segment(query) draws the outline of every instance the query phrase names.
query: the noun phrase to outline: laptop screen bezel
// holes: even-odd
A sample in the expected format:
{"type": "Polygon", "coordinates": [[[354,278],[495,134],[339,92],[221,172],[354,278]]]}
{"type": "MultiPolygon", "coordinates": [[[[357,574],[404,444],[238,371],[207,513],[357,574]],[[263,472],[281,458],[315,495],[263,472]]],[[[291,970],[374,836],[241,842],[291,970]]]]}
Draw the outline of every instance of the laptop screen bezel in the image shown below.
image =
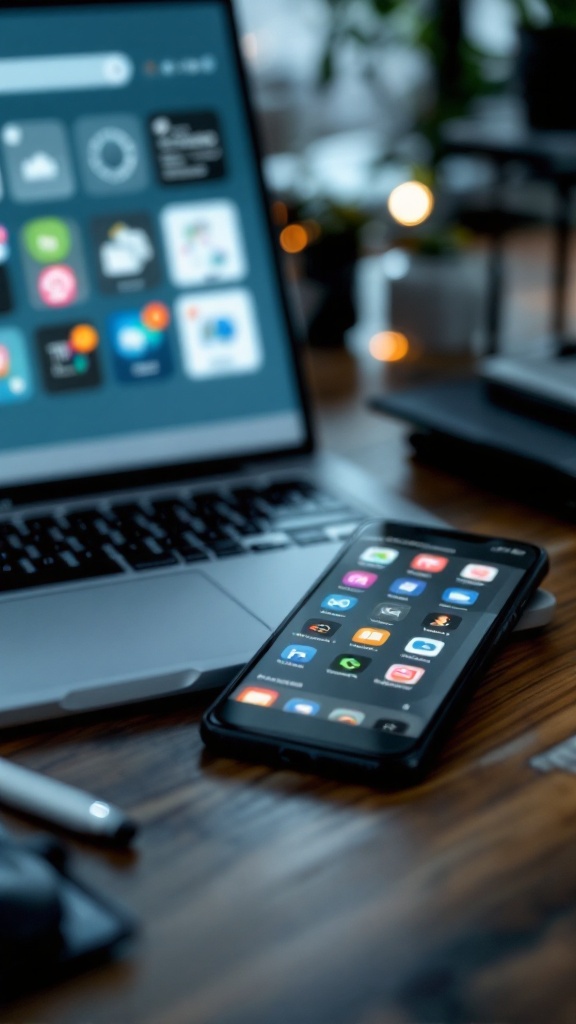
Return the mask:
{"type": "MultiPolygon", "coordinates": [[[[26,484],[0,486],[0,512],[22,503],[91,493],[104,490],[129,489],[133,487],[149,486],[216,473],[227,473],[244,466],[311,453],[316,448],[312,416],[301,357],[304,340],[297,338],[291,314],[286,284],[281,264],[280,251],[275,237],[267,188],[263,173],[263,153],[257,128],[255,113],[239,43],[240,30],[232,6],[232,0],[170,0],[171,3],[192,7],[208,2],[222,8],[228,20],[232,53],[251,143],[255,158],[257,184],[262,200],[262,223],[268,241],[272,271],[276,278],[279,301],[279,315],[283,320],[294,371],[296,391],[304,436],[303,444],[258,453],[250,452],[229,457],[175,461],[134,468],[70,476],[60,474],[26,484]]],[[[25,8],[38,10],[94,7],[104,9],[118,7],[116,0],[21,0],[16,2],[0,1],[0,11],[18,12],[25,8]]],[[[121,0],[121,4],[162,8],[162,0],[121,0]]]]}

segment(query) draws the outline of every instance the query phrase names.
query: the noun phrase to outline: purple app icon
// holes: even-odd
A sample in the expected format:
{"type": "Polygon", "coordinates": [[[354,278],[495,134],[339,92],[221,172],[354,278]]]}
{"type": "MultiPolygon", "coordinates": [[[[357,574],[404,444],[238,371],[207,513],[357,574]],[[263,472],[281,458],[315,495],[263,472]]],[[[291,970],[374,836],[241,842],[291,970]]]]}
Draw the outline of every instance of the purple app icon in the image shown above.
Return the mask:
{"type": "Polygon", "coordinates": [[[358,589],[367,589],[373,585],[378,579],[378,575],[374,573],[363,570],[351,570],[344,575],[342,579],[342,584],[358,589]]]}

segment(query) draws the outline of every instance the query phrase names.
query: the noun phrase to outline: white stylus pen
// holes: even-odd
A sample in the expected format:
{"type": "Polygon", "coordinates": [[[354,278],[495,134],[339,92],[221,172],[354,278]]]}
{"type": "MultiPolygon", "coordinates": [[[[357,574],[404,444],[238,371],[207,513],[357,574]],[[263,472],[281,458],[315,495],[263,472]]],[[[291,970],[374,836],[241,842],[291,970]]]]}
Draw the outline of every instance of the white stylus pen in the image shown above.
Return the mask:
{"type": "Polygon", "coordinates": [[[86,837],[123,845],[128,843],[136,833],[136,825],[118,808],[86,792],[0,758],[0,803],[17,811],[25,813],[86,837]]]}

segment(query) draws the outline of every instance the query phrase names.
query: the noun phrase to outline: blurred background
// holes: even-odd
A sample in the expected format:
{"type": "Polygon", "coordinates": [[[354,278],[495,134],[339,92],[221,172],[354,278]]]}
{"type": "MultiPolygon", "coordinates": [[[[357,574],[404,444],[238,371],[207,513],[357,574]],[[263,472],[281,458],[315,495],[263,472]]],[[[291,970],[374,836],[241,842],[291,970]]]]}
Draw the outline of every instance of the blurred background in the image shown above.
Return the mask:
{"type": "Polygon", "coordinates": [[[264,156],[264,169],[299,333],[310,348],[346,352],[384,365],[460,367],[468,361],[489,353],[539,353],[576,331],[576,302],[568,284],[573,235],[573,186],[576,182],[576,3],[568,0],[234,0],[264,156]]]}

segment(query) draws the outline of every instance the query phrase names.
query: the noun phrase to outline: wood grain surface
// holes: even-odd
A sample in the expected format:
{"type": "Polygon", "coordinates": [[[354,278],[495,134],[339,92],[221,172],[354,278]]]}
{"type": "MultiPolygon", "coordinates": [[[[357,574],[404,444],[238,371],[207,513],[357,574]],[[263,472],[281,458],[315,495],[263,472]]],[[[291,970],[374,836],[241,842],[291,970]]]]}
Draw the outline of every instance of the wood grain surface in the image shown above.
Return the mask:
{"type": "MultiPolygon", "coordinates": [[[[69,842],[76,873],[125,905],[141,920],[140,934],[119,960],[0,1010],[1,1024],[473,1024],[574,1024],[576,1016],[576,776],[563,771],[537,772],[529,759],[576,733],[576,672],[574,651],[576,611],[576,534],[574,525],[412,461],[405,426],[366,410],[365,398],[385,384],[378,367],[316,354],[308,367],[322,443],[377,471],[388,484],[462,528],[531,540],[548,548],[552,565],[545,585],[559,598],[555,621],[537,634],[515,636],[491,667],[426,781],[411,790],[392,794],[303,774],[208,757],[199,739],[198,722],[207,698],[157,703],[3,734],[0,753],[116,802],[143,824],[132,853],[106,853],[79,842],[69,842]]],[[[34,830],[25,820],[6,814],[6,823],[21,835],[34,830]]]]}

